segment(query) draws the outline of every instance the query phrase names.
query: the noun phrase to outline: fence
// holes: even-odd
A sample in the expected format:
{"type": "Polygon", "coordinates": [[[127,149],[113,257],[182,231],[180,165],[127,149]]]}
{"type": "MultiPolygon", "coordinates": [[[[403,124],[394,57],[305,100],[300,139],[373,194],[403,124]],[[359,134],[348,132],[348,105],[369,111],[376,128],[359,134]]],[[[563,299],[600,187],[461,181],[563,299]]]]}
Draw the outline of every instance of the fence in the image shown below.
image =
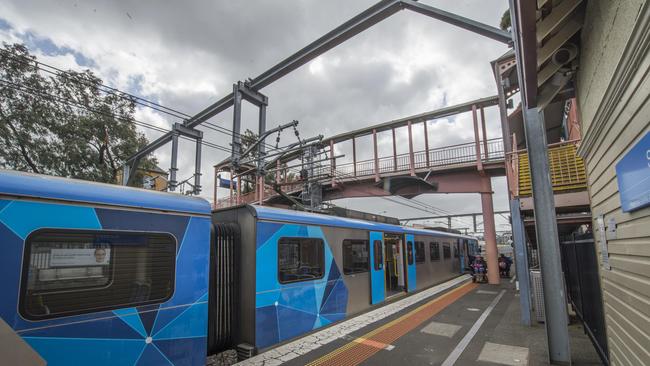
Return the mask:
{"type": "MultiPolygon", "coordinates": [[[[476,164],[476,143],[467,143],[419,151],[413,153],[413,169],[445,168],[450,168],[461,165],[465,165],[476,164]]],[[[377,158],[378,168],[377,173],[382,174],[388,173],[405,172],[411,169],[410,153],[404,153],[377,158]]],[[[375,174],[375,159],[370,159],[349,163],[337,164],[336,171],[348,176],[361,177],[371,176],[375,174]]],[[[499,138],[488,140],[485,144],[482,140],[480,143],[480,156],[483,163],[502,161],[504,158],[503,140],[499,138]]]]}
{"type": "Polygon", "coordinates": [[[585,331],[591,340],[603,362],[608,365],[607,352],[607,344],[605,328],[602,295],[600,285],[597,256],[593,238],[589,234],[589,238],[578,239],[574,237],[561,243],[562,262],[567,289],[567,295],[576,313],[583,323],[585,331]]]}
{"type": "MultiPolygon", "coordinates": [[[[477,163],[477,151],[475,142],[471,142],[419,151],[413,153],[413,158],[412,162],[409,153],[381,157],[377,159],[377,172],[375,168],[375,159],[371,159],[336,165],[334,170],[327,162],[322,166],[318,167],[314,173],[324,181],[329,179],[339,182],[361,178],[366,178],[376,174],[405,173],[410,171],[412,165],[414,170],[425,169],[434,169],[439,170],[464,166],[472,165],[477,163]]],[[[503,143],[501,138],[479,141],[479,151],[482,164],[489,163],[503,162],[505,158],[503,143]]],[[[250,203],[256,201],[256,192],[248,192],[240,196],[239,201],[235,198],[225,197],[218,200],[214,208],[223,208],[245,203],[250,203]]],[[[283,183],[283,191],[288,192],[301,189],[303,182],[299,181],[283,183]]],[[[265,190],[265,199],[278,194],[269,188],[265,190]]]]}

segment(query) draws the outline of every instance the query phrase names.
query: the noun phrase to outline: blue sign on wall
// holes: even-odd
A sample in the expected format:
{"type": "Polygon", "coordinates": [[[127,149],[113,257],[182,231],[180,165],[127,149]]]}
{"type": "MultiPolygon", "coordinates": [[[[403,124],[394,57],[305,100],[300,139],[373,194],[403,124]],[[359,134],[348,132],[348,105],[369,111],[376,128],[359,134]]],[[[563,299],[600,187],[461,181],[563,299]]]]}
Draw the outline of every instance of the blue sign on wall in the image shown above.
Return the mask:
{"type": "Polygon", "coordinates": [[[625,213],[642,208],[650,205],[650,131],[616,164],[617,179],[622,209],[625,213]]]}

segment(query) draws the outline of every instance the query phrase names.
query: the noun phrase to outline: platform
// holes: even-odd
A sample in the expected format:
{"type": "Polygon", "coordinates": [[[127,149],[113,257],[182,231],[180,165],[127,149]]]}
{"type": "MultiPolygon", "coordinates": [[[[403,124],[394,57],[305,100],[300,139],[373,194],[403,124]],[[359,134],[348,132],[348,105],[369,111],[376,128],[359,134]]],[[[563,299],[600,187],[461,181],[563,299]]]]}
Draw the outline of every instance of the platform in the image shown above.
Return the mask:
{"type": "MultiPolygon", "coordinates": [[[[243,365],[357,365],[547,365],[544,323],[525,328],[519,324],[520,315],[518,295],[514,282],[504,281],[498,286],[471,283],[468,276],[463,276],[407,297],[403,297],[388,304],[281,346],[239,363],[243,365]]],[[[571,346],[573,365],[601,365],[600,361],[593,347],[579,323],[570,325],[571,346]]]]}

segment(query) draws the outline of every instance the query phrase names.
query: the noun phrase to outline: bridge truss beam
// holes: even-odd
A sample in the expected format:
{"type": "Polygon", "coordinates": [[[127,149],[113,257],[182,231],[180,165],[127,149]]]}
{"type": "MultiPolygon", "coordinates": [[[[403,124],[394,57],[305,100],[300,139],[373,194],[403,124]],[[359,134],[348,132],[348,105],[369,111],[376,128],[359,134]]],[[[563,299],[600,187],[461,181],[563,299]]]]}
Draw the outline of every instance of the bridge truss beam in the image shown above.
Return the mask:
{"type": "MultiPolygon", "coordinates": [[[[257,91],[274,82],[324,53],[403,9],[414,11],[506,44],[511,44],[511,37],[510,33],[488,25],[411,0],[382,0],[336,28],[287,58],[256,77],[249,80],[242,85],[238,82],[232,92],[184,122],[184,127],[193,128],[204,122],[232,106],[236,109],[233,119],[233,133],[232,160],[236,164],[239,158],[240,146],[238,126],[240,115],[240,105],[242,97],[247,99],[260,107],[260,135],[264,132],[267,99],[257,91]]],[[[170,131],[145,147],[127,159],[124,165],[127,178],[123,180],[123,184],[129,184],[128,172],[136,169],[140,159],[171,141],[175,141],[175,131],[170,131]]]]}

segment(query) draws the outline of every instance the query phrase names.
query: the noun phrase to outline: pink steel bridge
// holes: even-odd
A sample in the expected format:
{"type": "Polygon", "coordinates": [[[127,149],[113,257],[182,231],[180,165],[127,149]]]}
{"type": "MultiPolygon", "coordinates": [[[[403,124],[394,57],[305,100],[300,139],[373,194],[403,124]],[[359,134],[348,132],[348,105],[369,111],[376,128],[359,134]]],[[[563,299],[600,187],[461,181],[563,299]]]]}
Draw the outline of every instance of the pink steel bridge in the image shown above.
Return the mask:
{"type": "MultiPolygon", "coordinates": [[[[492,191],[490,177],[506,175],[503,138],[487,139],[484,108],[496,105],[499,99],[494,96],[395,120],[326,138],[322,142],[323,149],[328,151],[329,157],[312,175],[319,178],[322,184],[324,201],[344,198],[397,195],[411,197],[425,193],[477,193],[489,195],[490,206],[492,191]],[[451,116],[465,112],[472,112],[474,131],[474,141],[449,146],[430,148],[427,121],[451,116]],[[377,134],[385,131],[392,131],[392,155],[378,156],[377,134]],[[358,138],[372,135],[373,158],[358,161],[358,138]],[[338,163],[334,153],[336,144],[352,143],[352,162],[338,163]],[[397,154],[396,129],[407,126],[409,152],[397,154]],[[425,149],[414,152],[413,131],[417,129],[423,130],[425,149]]],[[[247,193],[238,192],[241,187],[233,188],[227,197],[217,199],[215,187],[215,199],[213,203],[215,209],[246,203],[286,206],[291,203],[275,191],[271,184],[265,184],[262,191],[258,183],[257,189],[247,193]]],[[[297,174],[293,180],[289,180],[287,172],[280,169],[275,171],[275,183],[281,186],[284,193],[295,197],[303,190],[304,182],[297,174]]],[[[278,167],[291,161],[296,156],[289,156],[278,162],[278,167]]],[[[215,176],[226,167],[226,163],[215,165],[215,176]]]]}

